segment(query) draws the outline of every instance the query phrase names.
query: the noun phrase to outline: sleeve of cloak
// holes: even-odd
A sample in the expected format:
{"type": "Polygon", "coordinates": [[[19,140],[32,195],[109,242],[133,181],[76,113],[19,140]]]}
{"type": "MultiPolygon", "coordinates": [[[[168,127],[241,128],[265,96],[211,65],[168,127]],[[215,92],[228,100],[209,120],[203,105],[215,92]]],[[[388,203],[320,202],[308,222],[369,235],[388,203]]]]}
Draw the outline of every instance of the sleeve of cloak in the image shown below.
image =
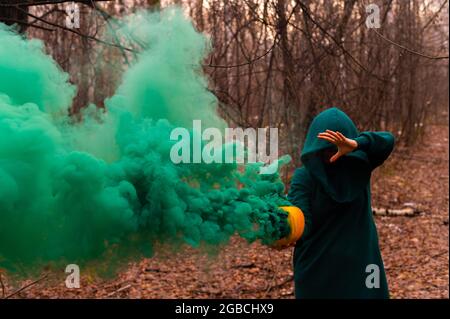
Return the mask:
{"type": "Polygon", "coordinates": [[[366,153],[369,159],[372,169],[374,169],[382,164],[388,157],[392,151],[394,146],[395,139],[393,135],[389,132],[363,132],[355,139],[358,144],[358,148],[366,153]]]}
{"type": "Polygon", "coordinates": [[[304,231],[302,237],[307,236],[311,229],[311,221],[312,223],[310,208],[310,198],[312,187],[312,182],[311,178],[305,168],[300,168],[295,170],[291,183],[290,188],[288,194],[288,200],[295,206],[301,209],[304,215],[305,221],[305,226],[304,231]]]}

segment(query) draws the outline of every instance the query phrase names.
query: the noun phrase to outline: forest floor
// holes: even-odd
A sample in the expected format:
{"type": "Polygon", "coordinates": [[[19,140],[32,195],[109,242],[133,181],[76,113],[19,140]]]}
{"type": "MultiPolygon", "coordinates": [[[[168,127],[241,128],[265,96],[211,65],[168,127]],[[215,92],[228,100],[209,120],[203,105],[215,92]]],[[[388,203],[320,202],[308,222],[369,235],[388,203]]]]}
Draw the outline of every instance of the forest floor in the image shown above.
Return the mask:
{"type": "MultiPolygon", "coordinates": [[[[375,216],[390,292],[392,298],[449,298],[449,129],[448,125],[436,125],[429,128],[422,145],[411,148],[397,148],[387,162],[374,173],[372,180],[373,206],[394,209],[412,205],[422,213],[413,217],[375,216]]],[[[130,264],[128,268],[113,279],[101,280],[82,274],[81,289],[69,289],[64,286],[65,274],[49,277],[11,296],[15,298],[293,298],[292,249],[274,251],[258,243],[248,244],[243,239],[233,238],[230,243],[214,253],[183,247],[176,252],[161,248],[153,258],[130,264]]],[[[31,280],[12,286],[4,277],[6,296],[22,286],[33,281],[31,280]]]]}

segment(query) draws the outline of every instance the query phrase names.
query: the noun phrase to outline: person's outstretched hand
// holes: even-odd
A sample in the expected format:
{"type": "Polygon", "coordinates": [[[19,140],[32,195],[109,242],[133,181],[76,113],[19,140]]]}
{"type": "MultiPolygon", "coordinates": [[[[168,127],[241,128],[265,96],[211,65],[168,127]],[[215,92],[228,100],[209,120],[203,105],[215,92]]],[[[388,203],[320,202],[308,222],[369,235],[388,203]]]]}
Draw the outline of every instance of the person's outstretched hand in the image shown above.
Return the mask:
{"type": "Polygon", "coordinates": [[[341,133],[337,131],[326,130],[326,131],[318,134],[318,138],[325,140],[337,146],[338,150],[330,159],[330,162],[335,162],[339,158],[344,155],[352,151],[357,148],[358,144],[355,140],[347,138],[341,133]]]}

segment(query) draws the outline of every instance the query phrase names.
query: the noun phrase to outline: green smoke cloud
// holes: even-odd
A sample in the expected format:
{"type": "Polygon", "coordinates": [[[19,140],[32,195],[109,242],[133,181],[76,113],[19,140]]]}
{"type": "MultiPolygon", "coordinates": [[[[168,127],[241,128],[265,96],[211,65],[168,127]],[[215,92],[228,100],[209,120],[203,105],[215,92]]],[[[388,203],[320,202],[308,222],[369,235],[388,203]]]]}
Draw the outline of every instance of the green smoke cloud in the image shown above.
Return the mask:
{"type": "Polygon", "coordinates": [[[125,74],[116,94],[106,101],[107,112],[90,105],[84,110],[82,123],[71,123],[67,111],[74,95],[75,88],[68,83],[68,77],[43,50],[42,42],[26,40],[0,23],[0,267],[17,273],[51,264],[74,263],[83,264],[90,261],[107,260],[110,266],[141,256],[151,256],[153,245],[159,241],[175,245],[186,243],[196,247],[203,243],[214,245],[224,243],[236,233],[250,241],[259,240],[269,243],[285,235],[289,231],[284,214],[276,207],[289,204],[283,196],[284,187],[278,175],[258,175],[259,165],[213,164],[174,164],[170,159],[170,150],[176,141],[170,141],[170,132],[177,126],[189,127],[194,119],[201,119],[206,125],[222,128],[226,125],[216,112],[216,97],[207,90],[207,81],[201,72],[201,62],[210,47],[207,38],[196,31],[180,10],[171,8],[157,13],[140,13],[124,21],[121,32],[145,44],[146,48],[125,74]]]}

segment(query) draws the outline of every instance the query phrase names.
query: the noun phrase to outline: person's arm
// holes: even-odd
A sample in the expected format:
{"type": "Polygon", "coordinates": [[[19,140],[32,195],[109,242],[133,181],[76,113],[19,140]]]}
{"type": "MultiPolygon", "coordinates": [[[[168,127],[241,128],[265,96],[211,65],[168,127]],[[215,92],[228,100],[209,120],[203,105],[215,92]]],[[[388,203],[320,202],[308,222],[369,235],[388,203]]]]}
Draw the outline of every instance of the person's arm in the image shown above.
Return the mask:
{"type": "Polygon", "coordinates": [[[310,203],[310,198],[311,194],[312,182],[311,178],[308,173],[304,168],[296,169],[293,176],[288,194],[288,200],[295,206],[301,209],[303,213],[305,223],[303,232],[302,237],[308,236],[309,231],[310,233],[312,218],[311,220],[310,203]]]}
{"type": "Polygon", "coordinates": [[[367,155],[369,159],[371,165],[373,169],[379,166],[388,158],[392,151],[394,147],[395,139],[393,135],[389,132],[362,132],[358,137],[354,139],[357,143],[357,149],[364,151],[367,155]]]}
{"type": "Polygon", "coordinates": [[[308,234],[311,227],[310,204],[311,180],[307,171],[303,168],[298,168],[294,173],[288,195],[288,199],[292,206],[282,206],[281,209],[288,213],[287,219],[290,226],[291,227],[289,235],[276,241],[272,244],[272,248],[279,250],[295,245],[298,240],[308,234]]]}

